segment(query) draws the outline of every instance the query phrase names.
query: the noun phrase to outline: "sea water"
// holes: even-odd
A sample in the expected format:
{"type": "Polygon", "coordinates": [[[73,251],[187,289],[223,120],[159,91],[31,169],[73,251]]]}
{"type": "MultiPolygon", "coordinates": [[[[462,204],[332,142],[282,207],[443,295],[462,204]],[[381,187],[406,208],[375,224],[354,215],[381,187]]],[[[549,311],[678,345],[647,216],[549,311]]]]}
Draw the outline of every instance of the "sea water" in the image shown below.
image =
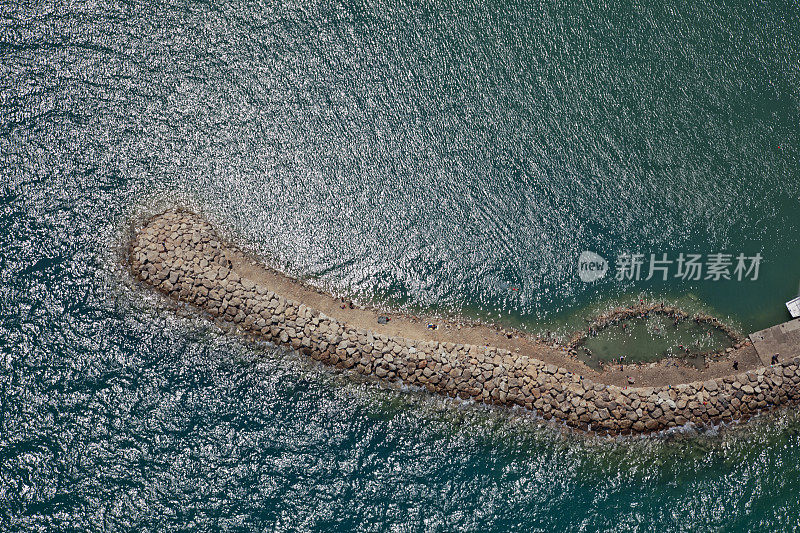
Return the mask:
{"type": "Polygon", "coordinates": [[[800,20],[797,2],[683,4],[482,2],[391,3],[145,1],[141,2],[15,2],[0,8],[0,530],[129,530],[598,531],[791,530],[800,515],[800,424],[792,409],[735,430],[723,428],[696,434],[689,428],[661,438],[617,441],[563,434],[522,412],[485,408],[352,381],[281,349],[235,339],[129,283],[118,267],[118,246],[132,218],[177,204],[195,208],[270,264],[338,294],[427,313],[458,314],[567,335],[602,310],[647,299],[712,313],[745,333],[789,319],[782,304],[797,294],[799,278],[800,20]],[[616,278],[617,257],[626,253],[675,259],[681,254],[763,256],[758,279],[705,280],[616,278]],[[584,250],[608,260],[609,275],[587,284],[579,279],[577,261],[584,250]]]}

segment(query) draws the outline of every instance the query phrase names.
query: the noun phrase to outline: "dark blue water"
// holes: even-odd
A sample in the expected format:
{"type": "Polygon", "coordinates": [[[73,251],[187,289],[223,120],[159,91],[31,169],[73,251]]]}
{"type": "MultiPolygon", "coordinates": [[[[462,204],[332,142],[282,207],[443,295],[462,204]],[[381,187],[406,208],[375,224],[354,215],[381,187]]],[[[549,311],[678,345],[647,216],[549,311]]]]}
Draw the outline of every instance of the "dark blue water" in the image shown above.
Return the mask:
{"type": "Polygon", "coordinates": [[[339,292],[426,309],[461,312],[539,327],[577,323],[590,310],[645,296],[715,311],[748,330],[788,318],[782,304],[798,291],[800,23],[798,3],[562,6],[526,3],[420,4],[317,4],[173,2],[4,3],[0,11],[0,530],[104,530],[623,531],[790,530],[800,527],[800,422],[792,411],[737,431],[613,443],[562,435],[520,413],[493,411],[352,382],[285,352],[231,338],[131,286],[117,266],[117,246],[131,217],[181,203],[202,211],[273,264],[339,292]],[[582,283],[576,276],[576,256],[587,248],[610,258],[619,253],[760,253],[766,258],[757,282],[582,283]]]}

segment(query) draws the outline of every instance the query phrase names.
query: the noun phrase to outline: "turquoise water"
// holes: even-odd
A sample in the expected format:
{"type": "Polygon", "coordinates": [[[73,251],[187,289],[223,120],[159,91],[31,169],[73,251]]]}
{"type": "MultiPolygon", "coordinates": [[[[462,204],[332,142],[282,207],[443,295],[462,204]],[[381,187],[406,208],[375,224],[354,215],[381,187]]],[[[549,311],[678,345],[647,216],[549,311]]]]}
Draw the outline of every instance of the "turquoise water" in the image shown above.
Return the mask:
{"type": "Polygon", "coordinates": [[[116,269],[115,246],[131,216],[180,203],[202,211],[273,264],[337,292],[439,312],[462,312],[535,328],[567,330],[596,310],[645,297],[713,311],[746,331],[787,319],[783,303],[798,292],[800,14],[797,2],[586,6],[524,3],[219,3],[147,0],[142,2],[3,3],[0,7],[0,521],[1,530],[104,530],[623,531],[790,530],[800,527],[800,423],[792,411],[739,431],[638,441],[597,441],[563,435],[524,416],[353,383],[276,349],[227,338],[206,324],[174,313],[150,295],[130,288],[116,269]],[[765,259],[756,282],[617,282],[612,276],[588,285],[577,279],[577,256],[586,249],[610,259],[621,253],[761,253],[765,259]]]}

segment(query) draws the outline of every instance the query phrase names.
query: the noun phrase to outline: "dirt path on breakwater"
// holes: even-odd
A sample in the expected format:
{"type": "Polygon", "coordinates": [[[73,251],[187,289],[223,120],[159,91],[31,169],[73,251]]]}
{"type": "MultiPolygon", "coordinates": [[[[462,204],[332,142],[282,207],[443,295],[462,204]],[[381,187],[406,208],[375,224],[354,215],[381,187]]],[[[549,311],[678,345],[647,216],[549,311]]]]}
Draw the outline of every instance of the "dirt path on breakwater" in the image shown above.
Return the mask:
{"type": "Polygon", "coordinates": [[[492,346],[561,366],[568,370],[605,383],[626,386],[630,376],[637,386],[659,386],[707,379],[732,373],[732,361],[738,361],[740,370],[754,369],[762,365],[752,345],[746,345],[710,362],[707,368],[701,370],[692,366],[681,364],[666,366],[663,361],[638,365],[617,365],[607,364],[602,372],[598,372],[569,354],[568,349],[562,346],[555,347],[522,332],[475,323],[471,321],[460,321],[451,319],[415,317],[386,310],[356,307],[352,309],[343,301],[266,267],[255,259],[233,247],[226,249],[226,255],[239,275],[247,277],[268,287],[274,292],[293,300],[301,302],[353,327],[367,329],[390,336],[431,341],[492,346]],[[386,324],[378,324],[378,316],[387,316],[392,319],[386,324]],[[427,328],[428,323],[435,323],[438,329],[432,330],[427,328]],[[505,332],[509,332],[513,336],[509,339],[505,332]]]}
{"type": "Polygon", "coordinates": [[[653,431],[691,422],[699,425],[744,417],[772,406],[795,402],[800,396],[796,361],[764,368],[751,346],[745,346],[710,364],[706,370],[657,364],[617,367],[598,373],[571,356],[566,348],[547,345],[529,336],[484,325],[437,320],[438,330],[427,329],[427,320],[393,313],[388,324],[377,323],[382,311],[355,307],[266,267],[231,244],[221,241],[212,227],[199,216],[183,211],[171,211],[153,218],[134,230],[128,250],[128,262],[134,276],[173,298],[190,303],[217,320],[236,327],[246,333],[292,347],[320,361],[388,381],[399,381],[435,392],[490,403],[522,406],[579,428],[604,430],[616,433],[653,431]],[[733,359],[740,361],[739,374],[729,376],[733,359]],[[628,386],[627,377],[635,379],[636,386],[628,386]]]}
{"type": "Polygon", "coordinates": [[[761,363],[753,347],[746,345],[710,362],[707,368],[701,369],[680,363],[667,366],[664,361],[637,365],[606,365],[602,372],[598,372],[570,354],[566,346],[553,346],[525,333],[464,320],[420,317],[392,312],[391,310],[355,307],[351,309],[348,303],[267,267],[261,262],[232,245],[225,244],[225,254],[238,274],[264,285],[272,291],[289,299],[303,303],[353,327],[367,329],[390,336],[423,340],[503,348],[513,353],[536,358],[604,383],[625,386],[629,385],[628,378],[632,378],[637,386],[659,386],[705,380],[732,373],[732,361],[738,361],[740,371],[759,367],[761,363]],[[387,316],[392,319],[386,324],[378,324],[378,316],[387,316]],[[436,323],[437,330],[428,329],[428,323],[436,323]]]}

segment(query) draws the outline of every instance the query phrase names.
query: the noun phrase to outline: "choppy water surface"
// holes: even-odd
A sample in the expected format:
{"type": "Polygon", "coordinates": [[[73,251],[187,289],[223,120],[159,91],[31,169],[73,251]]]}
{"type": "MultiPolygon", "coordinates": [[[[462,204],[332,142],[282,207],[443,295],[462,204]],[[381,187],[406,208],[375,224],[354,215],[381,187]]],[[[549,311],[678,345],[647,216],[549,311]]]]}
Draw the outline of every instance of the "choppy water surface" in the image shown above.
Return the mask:
{"type": "Polygon", "coordinates": [[[569,328],[589,311],[646,295],[714,311],[747,330],[786,319],[783,302],[798,292],[800,29],[798,3],[576,6],[526,3],[355,4],[149,2],[5,2],[0,11],[0,530],[539,530],[789,530],[800,515],[800,424],[791,413],[741,432],[664,441],[596,442],[562,436],[528,419],[349,382],[268,347],[248,345],[159,306],[157,299],[127,287],[114,269],[114,245],[131,215],[181,203],[201,210],[275,264],[341,292],[417,308],[464,312],[534,327],[569,328]],[[758,282],[580,282],[574,264],[583,249],[611,258],[620,253],[761,253],[765,259],[758,282]]]}

